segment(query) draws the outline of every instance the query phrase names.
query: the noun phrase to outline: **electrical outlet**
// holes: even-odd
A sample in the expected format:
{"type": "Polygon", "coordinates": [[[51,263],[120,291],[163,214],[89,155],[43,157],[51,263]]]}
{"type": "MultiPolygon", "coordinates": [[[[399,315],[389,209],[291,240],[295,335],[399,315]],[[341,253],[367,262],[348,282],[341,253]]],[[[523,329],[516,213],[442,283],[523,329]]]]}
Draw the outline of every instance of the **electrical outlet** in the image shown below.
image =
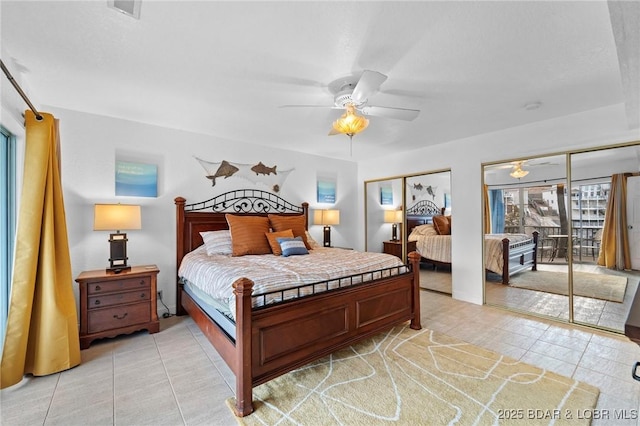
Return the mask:
{"type": "Polygon", "coordinates": [[[158,292],[158,296],[162,301],[163,294],[162,290],[159,290],[158,292]]]}

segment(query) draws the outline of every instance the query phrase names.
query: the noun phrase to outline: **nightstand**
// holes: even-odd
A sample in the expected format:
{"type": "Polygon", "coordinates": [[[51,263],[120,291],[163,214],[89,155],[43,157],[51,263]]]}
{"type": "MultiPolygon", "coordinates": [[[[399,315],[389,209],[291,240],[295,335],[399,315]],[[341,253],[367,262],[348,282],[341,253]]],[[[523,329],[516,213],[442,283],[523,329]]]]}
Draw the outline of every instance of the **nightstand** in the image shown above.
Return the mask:
{"type": "Polygon", "coordinates": [[[155,264],[146,266],[134,266],[129,270],[117,274],[108,272],[104,269],[82,272],[76,279],[80,292],[80,346],[82,350],[88,348],[94,339],[110,337],[145,329],[152,333],[159,332],[159,323],[157,315],[157,275],[160,271],[155,264]]]}
{"type": "MultiPolygon", "coordinates": [[[[400,240],[393,241],[389,240],[383,242],[383,252],[389,254],[394,255],[402,259],[402,241],[400,240]]],[[[416,241],[409,241],[407,247],[407,253],[409,253],[416,250],[416,241]]]]}

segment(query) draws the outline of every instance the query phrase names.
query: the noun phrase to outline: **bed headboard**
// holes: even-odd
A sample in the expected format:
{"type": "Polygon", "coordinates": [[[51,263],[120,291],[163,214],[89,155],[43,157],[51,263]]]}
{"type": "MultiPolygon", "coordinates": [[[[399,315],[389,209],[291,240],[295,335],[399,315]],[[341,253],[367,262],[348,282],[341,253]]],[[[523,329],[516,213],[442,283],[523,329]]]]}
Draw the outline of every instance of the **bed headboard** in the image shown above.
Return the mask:
{"type": "Polygon", "coordinates": [[[406,213],[407,221],[407,236],[414,227],[425,224],[432,223],[433,216],[444,214],[445,208],[443,207],[438,207],[434,202],[427,200],[422,200],[407,209],[406,213]]]}
{"type": "Polygon", "coordinates": [[[272,193],[260,190],[245,189],[231,191],[202,202],[186,204],[186,199],[179,197],[175,198],[176,212],[177,252],[178,267],[184,255],[203,244],[200,232],[229,229],[225,216],[228,213],[251,216],[265,216],[269,214],[292,215],[305,215],[305,226],[308,230],[308,203],[303,203],[299,206],[295,205],[272,193]]]}

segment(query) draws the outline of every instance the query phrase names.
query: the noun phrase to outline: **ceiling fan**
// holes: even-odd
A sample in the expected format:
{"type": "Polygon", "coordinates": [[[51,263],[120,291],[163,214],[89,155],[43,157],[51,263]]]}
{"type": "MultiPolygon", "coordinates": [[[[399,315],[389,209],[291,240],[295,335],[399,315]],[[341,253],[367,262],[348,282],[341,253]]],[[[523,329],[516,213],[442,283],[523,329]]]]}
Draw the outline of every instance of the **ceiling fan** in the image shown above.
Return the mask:
{"type": "MultiPolygon", "coordinates": [[[[338,109],[345,109],[345,117],[349,114],[354,114],[358,111],[365,115],[370,116],[382,117],[407,121],[415,119],[419,114],[420,110],[402,108],[368,105],[369,97],[378,90],[381,85],[389,77],[376,71],[364,70],[359,78],[351,76],[333,81],[328,86],[329,90],[334,96],[334,105],[283,105],[282,108],[295,107],[314,107],[338,109]]],[[[346,131],[342,131],[334,126],[328,135],[342,134],[343,133],[352,136],[357,132],[350,134],[346,131]]],[[[369,121],[364,119],[366,123],[361,124],[362,128],[359,131],[364,130],[369,121]]]]}

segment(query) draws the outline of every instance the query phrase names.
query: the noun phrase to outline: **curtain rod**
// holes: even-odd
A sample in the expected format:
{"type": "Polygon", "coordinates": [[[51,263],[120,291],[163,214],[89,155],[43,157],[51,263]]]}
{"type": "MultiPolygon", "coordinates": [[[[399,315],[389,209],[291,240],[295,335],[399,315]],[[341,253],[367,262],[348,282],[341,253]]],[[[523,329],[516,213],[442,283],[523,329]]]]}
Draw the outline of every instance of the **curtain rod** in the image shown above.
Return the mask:
{"type": "Polygon", "coordinates": [[[0,58],[0,65],[4,73],[18,93],[26,103],[34,114],[37,120],[39,121],[43,119],[42,115],[38,112],[26,95],[15,80],[9,71],[6,67],[0,58]]]}

